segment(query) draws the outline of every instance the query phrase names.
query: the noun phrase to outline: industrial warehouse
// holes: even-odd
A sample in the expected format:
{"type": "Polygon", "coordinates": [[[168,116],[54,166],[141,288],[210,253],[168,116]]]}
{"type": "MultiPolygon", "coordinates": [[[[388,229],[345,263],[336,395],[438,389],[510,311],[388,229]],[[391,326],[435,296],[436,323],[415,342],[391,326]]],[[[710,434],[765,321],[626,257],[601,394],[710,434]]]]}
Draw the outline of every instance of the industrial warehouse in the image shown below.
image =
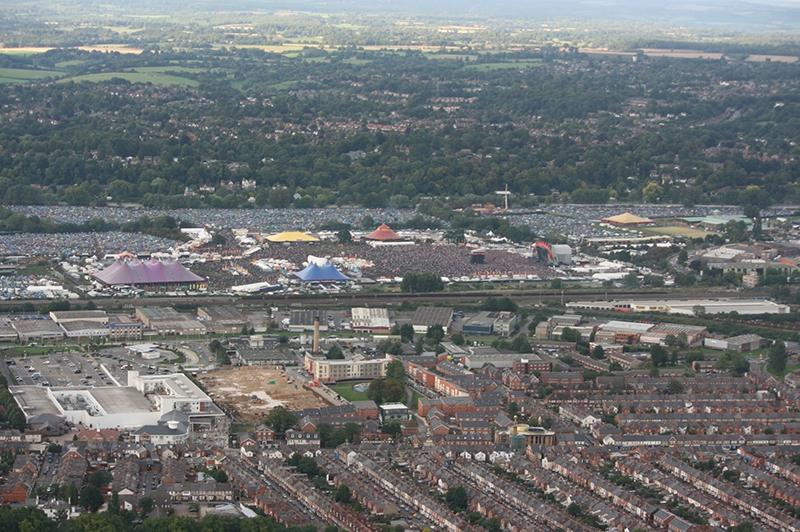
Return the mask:
{"type": "Polygon", "coordinates": [[[143,429],[165,434],[173,425],[176,437],[189,435],[187,431],[201,432],[213,429],[224,416],[208,396],[184,374],[176,373],[165,375],[142,375],[137,371],[128,371],[128,386],[76,387],[10,386],[9,390],[28,420],[44,414],[50,414],[70,423],[101,429],[143,429]],[[179,418],[183,421],[177,425],[170,423],[166,429],[156,427],[179,418]]]}

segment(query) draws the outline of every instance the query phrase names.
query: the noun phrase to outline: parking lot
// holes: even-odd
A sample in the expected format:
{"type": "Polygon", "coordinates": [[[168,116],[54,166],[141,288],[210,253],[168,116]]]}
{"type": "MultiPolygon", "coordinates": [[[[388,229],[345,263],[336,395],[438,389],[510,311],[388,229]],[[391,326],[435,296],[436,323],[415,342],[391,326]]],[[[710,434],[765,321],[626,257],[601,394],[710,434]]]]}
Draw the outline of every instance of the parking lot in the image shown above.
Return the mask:
{"type": "Polygon", "coordinates": [[[127,385],[127,370],[137,370],[144,374],[165,374],[177,371],[175,364],[158,364],[176,358],[173,353],[164,351],[159,359],[147,360],[124,348],[116,347],[101,350],[93,354],[73,352],[55,352],[53,355],[5,358],[5,363],[9,384],[37,386],[62,387],[84,386],[95,387],[102,386],[127,385]]]}

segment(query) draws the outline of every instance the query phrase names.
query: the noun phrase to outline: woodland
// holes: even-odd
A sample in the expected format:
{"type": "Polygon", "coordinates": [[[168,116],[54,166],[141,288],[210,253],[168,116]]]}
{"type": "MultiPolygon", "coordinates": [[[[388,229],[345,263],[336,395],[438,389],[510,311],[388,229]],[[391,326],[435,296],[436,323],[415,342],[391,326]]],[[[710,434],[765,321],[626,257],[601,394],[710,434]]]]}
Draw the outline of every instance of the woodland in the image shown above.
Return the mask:
{"type": "Polygon", "coordinates": [[[0,84],[0,202],[5,204],[84,205],[131,204],[167,208],[229,208],[357,206],[407,208],[433,201],[450,208],[496,201],[495,191],[508,187],[518,208],[556,202],[587,203],[627,202],[743,205],[761,209],[771,204],[800,202],[798,184],[799,48],[788,34],[703,32],[686,30],[679,39],[664,27],[606,22],[562,28],[555,37],[551,25],[494,20],[428,19],[298,13],[179,13],[185,18],[138,12],[148,5],[115,9],[93,6],[78,17],[59,4],[47,12],[37,3],[5,5],[0,25],[0,84]],[[648,47],[667,47],[677,51],[702,50],[696,58],[658,56],[648,47]]]}

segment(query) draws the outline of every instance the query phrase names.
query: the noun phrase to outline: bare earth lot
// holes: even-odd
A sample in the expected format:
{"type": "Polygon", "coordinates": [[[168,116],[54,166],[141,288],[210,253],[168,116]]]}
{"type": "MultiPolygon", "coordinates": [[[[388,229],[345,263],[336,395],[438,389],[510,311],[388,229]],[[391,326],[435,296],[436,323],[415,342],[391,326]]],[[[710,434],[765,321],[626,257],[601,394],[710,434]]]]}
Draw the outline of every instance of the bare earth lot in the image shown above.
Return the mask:
{"type": "Polygon", "coordinates": [[[235,410],[238,418],[244,421],[255,421],[260,419],[276,406],[283,406],[288,410],[296,410],[330,405],[297,382],[289,384],[279,369],[265,369],[254,367],[241,367],[239,368],[217,370],[197,376],[209,393],[213,393],[216,402],[235,410]],[[276,384],[269,384],[272,379],[276,384]]]}

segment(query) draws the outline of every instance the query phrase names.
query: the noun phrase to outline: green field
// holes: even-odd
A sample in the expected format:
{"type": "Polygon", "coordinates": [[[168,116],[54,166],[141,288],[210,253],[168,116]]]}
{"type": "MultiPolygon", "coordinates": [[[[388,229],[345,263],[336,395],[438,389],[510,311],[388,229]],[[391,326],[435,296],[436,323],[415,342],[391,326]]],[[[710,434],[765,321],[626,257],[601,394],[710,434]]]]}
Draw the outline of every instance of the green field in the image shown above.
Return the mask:
{"type": "Polygon", "coordinates": [[[472,61],[476,60],[478,57],[477,55],[463,54],[452,54],[430,53],[426,53],[422,54],[428,59],[445,60],[453,60],[460,59],[472,61]]]}
{"type": "Polygon", "coordinates": [[[48,77],[58,77],[63,76],[62,72],[51,70],[33,70],[9,68],[0,68],[0,78],[12,80],[10,82],[19,82],[42,79],[48,77]]]}
{"type": "Polygon", "coordinates": [[[15,347],[7,349],[3,351],[6,357],[21,357],[26,355],[29,356],[48,355],[52,353],[54,347],[24,347],[15,347]]]}
{"type": "Polygon", "coordinates": [[[353,386],[360,383],[347,382],[349,383],[339,384],[335,386],[329,386],[330,389],[348,401],[364,401],[369,400],[367,396],[366,392],[359,392],[353,389],[353,386]]]}
{"type": "Polygon", "coordinates": [[[778,378],[782,379],[786,375],[794,372],[800,370],[800,364],[787,364],[785,371],[781,373],[777,373],[773,371],[769,368],[768,360],[765,356],[765,369],[772,375],[778,378]]]}
{"type": "Polygon", "coordinates": [[[530,59],[528,60],[523,60],[516,62],[505,62],[489,63],[471,64],[469,67],[481,72],[503,69],[524,69],[536,65],[542,61],[539,59],[530,59]]]}
{"type": "Polygon", "coordinates": [[[424,398],[424,396],[415,390],[411,389],[410,388],[412,395],[412,404],[408,407],[413,410],[417,410],[418,406],[418,401],[420,398],[424,398]]]}
{"type": "Polygon", "coordinates": [[[86,61],[82,60],[68,60],[70,61],[66,61],[60,62],[55,64],[56,67],[60,69],[63,68],[70,66],[75,66],[83,64],[86,61]]]}
{"type": "Polygon", "coordinates": [[[230,424],[229,433],[232,434],[236,434],[242,432],[248,432],[253,430],[253,424],[249,423],[234,422],[230,424]]]}
{"type": "Polygon", "coordinates": [[[689,227],[675,226],[666,226],[660,227],[642,228],[641,231],[646,234],[655,234],[662,235],[660,234],[675,236],[681,236],[689,238],[705,238],[707,235],[715,233],[689,227]]]}
{"type": "MultiPolygon", "coordinates": [[[[151,83],[155,85],[162,85],[169,86],[178,85],[194,87],[198,86],[199,82],[177,76],[152,72],[112,72],[110,73],[91,74],[67,78],[61,78],[60,82],[68,81],[81,82],[85,81],[92,82],[98,82],[107,81],[113,78],[121,78],[129,81],[133,83],[151,83]]],[[[157,67],[161,69],[167,67],[157,67]]]]}
{"type": "Polygon", "coordinates": [[[176,66],[168,65],[169,66],[147,67],[138,67],[134,69],[138,73],[156,73],[179,72],[201,72],[205,71],[205,69],[194,67],[187,67],[175,65],[176,66]]]}

